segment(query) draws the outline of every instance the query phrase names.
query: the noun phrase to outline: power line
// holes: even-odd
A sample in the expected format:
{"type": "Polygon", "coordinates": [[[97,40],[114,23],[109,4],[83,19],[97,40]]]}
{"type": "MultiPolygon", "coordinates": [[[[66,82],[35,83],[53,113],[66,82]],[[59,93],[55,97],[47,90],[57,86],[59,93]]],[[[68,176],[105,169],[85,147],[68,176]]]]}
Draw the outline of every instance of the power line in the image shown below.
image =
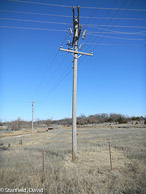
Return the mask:
{"type": "Polygon", "coordinates": [[[142,47],[146,46],[146,45],[142,44],[120,44],[106,43],[83,43],[83,45],[89,44],[87,45],[93,45],[106,46],[138,46],[142,47]]]}
{"type": "MultiPolygon", "coordinates": [[[[132,35],[130,34],[135,35],[146,35],[144,32],[146,32],[146,31],[134,32],[126,32],[114,30],[112,30],[101,28],[97,28],[100,29],[105,29],[103,30],[108,31],[108,33],[114,32],[112,33],[115,34],[129,34],[132,35]]],[[[93,32],[89,31],[89,33],[105,33],[107,32],[102,32],[104,31],[100,32],[93,32]]]]}
{"type": "MultiPolygon", "coordinates": [[[[39,15],[49,16],[58,17],[72,18],[72,16],[62,15],[53,14],[41,13],[28,12],[20,11],[6,10],[0,10],[0,12],[16,13],[26,14],[39,15]]],[[[80,16],[80,18],[85,19],[89,19],[87,18],[92,19],[103,19],[108,20],[112,18],[110,17],[92,17],[84,16],[80,16]]],[[[123,20],[146,20],[146,18],[113,18],[111,19],[120,20],[118,19],[123,20]]]]}
{"type": "MultiPolygon", "coordinates": [[[[59,50],[57,50],[57,52],[55,56],[47,69],[44,75],[37,88],[35,92],[35,96],[36,95],[43,82],[47,75],[47,74],[51,68],[55,60],[56,59],[59,52],[59,50]]],[[[63,40],[62,42],[62,46],[67,36],[67,32],[66,35],[63,40]]]]}
{"type": "MultiPolygon", "coordinates": [[[[58,32],[62,31],[63,32],[67,32],[67,30],[55,29],[40,28],[35,28],[27,27],[13,26],[0,26],[0,27],[5,28],[9,28],[24,29],[34,30],[49,31],[57,31],[55,32],[59,31],[58,32]]],[[[121,27],[126,28],[146,28],[146,27],[138,26],[126,26],[112,25],[114,26],[110,25],[106,25],[112,27],[116,27],[123,28],[121,27]]],[[[98,25],[101,26],[106,26],[104,25],[98,25]]],[[[96,29],[99,27],[95,27],[96,29]]],[[[93,25],[92,27],[94,27],[93,25]]]]}
{"type": "Polygon", "coordinates": [[[35,95],[39,92],[38,91],[42,84],[47,75],[47,74],[52,66],[59,52],[58,50],[52,61],[48,67],[46,71],[39,84],[35,91],[34,96],[35,97],[37,96],[35,95]]]}
{"type": "MultiPolygon", "coordinates": [[[[92,27],[95,28],[93,27],[98,28],[100,26],[107,27],[111,27],[114,28],[112,27],[126,28],[146,28],[145,26],[135,26],[127,25],[129,26],[125,25],[127,26],[121,25],[101,25],[89,24],[88,26],[92,27]]],[[[84,25],[84,24],[83,23],[83,25],[84,25]]]]}
{"type": "Polygon", "coordinates": [[[38,20],[30,20],[22,19],[8,18],[0,18],[2,20],[6,20],[19,21],[29,22],[42,23],[56,24],[67,25],[71,25],[71,23],[67,23],[55,22],[46,21],[38,20]]]}
{"type": "MultiPolygon", "coordinates": [[[[43,100],[51,93],[63,82],[66,77],[67,79],[67,77],[71,72],[70,65],[73,63],[69,64],[69,65],[66,69],[64,73],[62,74],[61,75],[56,83],[54,87],[51,88],[43,98],[43,100]]],[[[98,45],[105,46],[146,46],[142,44],[114,44],[102,43],[104,44],[100,44],[98,45]]],[[[91,45],[96,45],[99,43],[83,43],[83,45],[88,44],[88,45],[93,44],[91,45]]]]}
{"type": "MultiPolygon", "coordinates": [[[[89,18],[94,19],[103,19],[107,20],[111,19],[120,20],[118,19],[123,20],[146,20],[146,18],[119,18],[113,17],[115,18],[107,17],[90,17],[82,16],[79,18],[85,18],[85,19],[89,18]]],[[[69,15],[69,17],[70,17],[70,16],[69,15]]]]}
{"type": "MultiPolygon", "coordinates": [[[[134,32],[119,32],[121,31],[117,32],[119,31],[115,32],[109,31],[108,34],[121,35],[121,34],[124,35],[141,35],[139,36],[144,35],[146,35],[146,33],[137,32],[133,33],[134,32]]],[[[99,32],[101,31],[97,32],[90,32],[89,30],[88,34],[105,34],[108,32],[99,32]]]]}
{"type": "MultiPolygon", "coordinates": [[[[22,3],[34,4],[43,5],[52,6],[59,7],[68,8],[72,8],[72,6],[68,5],[53,4],[44,3],[36,2],[29,1],[15,0],[8,0],[10,1],[22,3]]],[[[119,8],[121,9],[117,8],[113,8],[113,10],[126,11],[133,11],[142,12],[146,12],[146,10],[144,9],[129,9],[119,8]]],[[[81,7],[80,8],[84,9],[88,9],[103,10],[111,10],[111,8],[96,7],[81,7]]]]}
{"type": "MultiPolygon", "coordinates": [[[[109,25],[109,24],[112,19],[109,21],[108,22],[106,25],[103,25],[104,27],[102,31],[103,33],[104,29],[106,29],[107,26],[111,26],[110,31],[113,27],[117,27],[116,26],[115,24],[113,25],[109,25]]],[[[128,6],[128,8],[132,6],[135,1],[136,0],[131,1],[133,2],[128,6]]],[[[125,4],[126,0],[121,4],[121,5],[119,9],[122,8],[123,5],[125,4]]],[[[116,13],[111,17],[115,17],[115,16],[118,12],[117,10],[116,13]]],[[[92,42],[96,42],[94,41],[99,37],[95,38],[92,42]]],[[[118,20],[115,22],[116,23],[120,20],[118,20]]],[[[101,38],[103,39],[106,37],[101,38]]],[[[95,45],[94,49],[96,47],[95,45]]],[[[88,46],[87,50],[89,48],[88,46]]],[[[95,30],[94,29],[94,31],[95,31],[95,30]]],[[[107,33],[108,33],[108,32],[107,31],[107,33]]],[[[101,40],[100,41],[101,43],[101,40]]]]}
{"type": "MultiPolygon", "coordinates": [[[[103,17],[107,17],[110,12],[110,10],[111,12],[113,7],[114,9],[114,5],[115,6],[117,1],[115,0],[112,5],[112,8],[106,13],[107,14],[103,17]]],[[[105,29],[107,25],[102,25],[102,21],[105,19],[103,18],[99,24],[95,26],[98,26],[96,27],[103,26],[104,26],[103,30],[104,32],[104,28],[105,29]]],[[[122,3],[122,4],[119,9],[126,3],[126,0],[122,3]]],[[[111,17],[113,17],[119,12],[117,10],[115,14],[114,15],[114,16],[111,17]]],[[[112,19],[111,19],[106,23],[109,24],[112,19]]],[[[85,42],[87,43],[88,42],[90,38],[87,38],[89,39],[85,42]]],[[[95,32],[97,28],[95,28],[94,32],[95,32]]],[[[91,23],[90,25],[92,25],[91,23]]]]}
{"type": "MultiPolygon", "coordinates": [[[[108,21],[107,25],[105,25],[103,29],[103,32],[105,28],[106,30],[106,26],[107,26],[110,24],[108,23],[112,20],[113,16],[114,18],[115,16],[118,12],[118,10],[112,17],[110,21],[109,21],[108,21]]],[[[127,7],[130,8],[132,6],[135,1],[136,0],[131,1],[133,2],[127,7]]],[[[119,9],[122,8],[122,7],[125,3],[127,1],[124,1],[120,7],[119,9]]],[[[116,26],[114,25],[110,25],[111,26],[110,30],[114,27],[112,26],[116,26]]],[[[95,40],[99,37],[95,38],[92,42],[92,43],[96,41],[95,40]]],[[[99,43],[102,43],[100,42],[106,37],[102,37],[102,40],[101,39],[99,43]]],[[[96,44],[94,47],[94,50],[97,46],[96,44]]],[[[90,46],[87,46],[89,47],[85,50],[88,50],[90,46]]],[[[83,57],[83,60],[80,62],[82,63],[84,59],[83,57]]],[[[116,21],[116,22],[117,23],[119,20],[116,21]]],[[[122,13],[121,17],[123,15],[122,13]]],[[[95,31],[95,30],[94,29],[94,31],[95,31]]],[[[108,33],[108,32],[107,31],[107,33],[108,33]]],[[[89,40],[89,39],[88,38],[88,40],[89,40]]]]}
{"type": "Polygon", "coordinates": [[[53,87],[47,92],[46,96],[51,92],[55,90],[62,82],[69,74],[69,72],[70,74],[72,69],[70,68],[72,64],[71,62],[66,69],[64,73],[63,71],[63,74],[61,74],[54,87],[53,87]]]}
{"type": "Polygon", "coordinates": [[[119,39],[132,40],[137,40],[135,41],[142,40],[146,40],[144,39],[136,39],[128,38],[120,37],[108,36],[104,35],[100,35],[89,33],[88,34],[90,35],[100,37],[98,36],[103,37],[115,39],[119,39]]]}
{"type": "MultiPolygon", "coordinates": [[[[84,25],[84,29],[87,25],[88,23],[89,25],[89,22],[95,14],[96,10],[95,9],[92,13],[92,17],[87,17],[89,18],[85,26],[84,25]]],[[[97,5],[100,6],[103,0],[100,0],[99,4],[97,5]]]]}
{"type": "MultiPolygon", "coordinates": [[[[10,20],[14,21],[12,20],[17,21],[31,22],[40,23],[48,23],[53,24],[68,25],[73,25],[71,23],[67,23],[55,22],[46,21],[38,20],[30,20],[22,19],[8,18],[0,18],[2,20],[10,20]]],[[[120,27],[127,28],[146,28],[146,27],[142,26],[128,26],[114,25],[104,25],[98,24],[100,25],[92,24],[82,24],[82,26],[96,27],[94,28],[96,28],[100,26],[106,27],[104,26],[112,27],[110,26],[115,27],[119,27],[122,28],[120,27]]],[[[46,30],[48,29],[43,29],[46,30]]]]}
{"type": "MultiPolygon", "coordinates": [[[[135,0],[133,0],[128,7],[129,8],[134,4],[135,0]]],[[[101,41],[106,37],[104,37],[98,42],[101,43],[101,41]]],[[[113,27],[114,26],[116,25],[112,25],[110,29],[110,31],[113,27]]],[[[98,46],[96,44],[93,49],[94,49],[98,46]]],[[[121,18],[125,13],[125,11],[122,15],[121,13],[121,18]]],[[[114,23],[117,24],[119,20],[118,20],[114,23]]],[[[108,33],[108,32],[107,31],[107,33],[108,33]]],[[[95,38],[95,40],[96,40],[96,39],[95,38]]],[[[92,42],[93,42],[93,41],[92,40],[92,42]]]]}
{"type": "MultiPolygon", "coordinates": [[[[146,10],[144,9],[129,9],[119,8],[121,9],[117,8],[113,8],[114,9],[112,10],[126,11],[133,11],[142,12],[146,12],[146,10]]],[[[112,9],[112,8],[108,8],[96,7],[82,7],[80,8],[86,9],[90,9],[103,10],[108,10],[112,9]]]]}
{"type": "MultiPolygon", "coordinates": [[[[96,29],[95,28],[94,32],[96,31],[97,28],[98,30],[99,25],[100,27],[102,23],[102,21],[103,21],[105,17],[107,17],[110,12],[110,10],[111,12],[113,7],[114,9],[114,5],[115,6],[117,1],[115,0],[112,5],[112,8],[108,11],[104,17],[98,25],[98,27],[96,27],[96,29]]],[[[121,5],[119,9],[125,4],[126,0],[121,4],[121,5]]],[[[106,25],[103,26],[105,27],[101,30],[105,31],[104,30],[106,27],[106,25]]],[[[114,17],[118,11],[116,11],[116,13],[111,17],[114,17]]],[[[110,19],[107,24],[109,24],[112,19],[110,19]]],[[[89,37],[86,42],[87,43],[90,39],[89,37]]],[[[87,51],[90,46],[87,46],[89,47],[85,50],[87,51]]],[[[83,57],[82,62],[84,59],[83,57]]],[[[101,33],[100,32],[100,34],[101,34],[101,33]]],[[[96,39],[97,39],[97,38],[96,37],[96,39]]],[[[93,42],[93,41],[92,40],[92,42],[93,42]]]]}
{"type": "Polygon", "coordinates": [[[71,18],[73,16],[60,15],[54,14],[40,13],[28,12],[20,11],[16,11],[4,10],[0,10],[0,12],[4,12],[15,13],[30,14],[34,15],[38,15],[51,16],[62,17],[64,17],[69,18],[67,17],[71,18]]]}
{"type": "MultiPolygon", "coordinates": [[[[60,65],[58,65],[56,70],[49,79],[47,83],[38,94],[37,96],[38,98],[41,94],[43,90],[44,91],[46,87],[50,84],[50,82],[56,74],[60,68],[61,68],[63,63],[64,63],[64,61],[68,55],[68,52],[64,57],[62,61],[60,61],[62,62],[58,64],[60,65]]],[[[57,53],[58,53],[58,52],[57,51],[57,53]]]]}
{"type": "MultiPolygon", "coordinates": [[[[10,28],[14,29],[12,28],[16,29],[20,29],[33,30],[50,31],[59,32],[68,32],[68,30],[54,29],[40,28],[35,28],[27,27],[13,26],[0,26],[2,28],[10,28]]],[[[139,27],[142,28],[146,28],[146,27],[139,27]]],[[[119,26],[117,27],[121,27],[123,26],[119,26]]],[[[91,33],[95,33],[97,32],[93,32],[91,33]]],[[[127,27],[128,29],[128,26],[124,26],[127,27]]],[[[106,30],[108,29],[103,29],[106,30]]],[[[146,31],[142,31],[145,32],[146,32],[146,31]]],[[[137,32],[140,33],[142,32],[137,32]]],[[[143,35],[145,35],[144,33],[143,35]]],[[[134,26],[133,27],[134,29],[134,26]]],[[[137,27],[138,29],[138,26],[137,27]]]]}
{"type": "Polygon", "coordinates": [[[41,100],[45,100],[47,98],[45,97],[49,97],[47,96],[52,93],[62,82],[66,79],[71,72],[72,68],[70,68],[72,64],[71,62],[66,69],[65,72],[62,72],[64,73],[60,75],[59,79],[57,79],[56,83],[46,94],[46,96],[45,94],[41,100]]]}
{"type": "Polygon", "coordinates": [[[67,30],[55,29],[51,29],[37,28],[24,27],[10,26],[0,26],[0,27],[5,28],[10,28],[23,29],[36,30],[46,31],[50,31],[63,32],[67,32],[67,30]]]}
{"type": "Polygon", "coordinates": [[[68,76],[68,75],[72,72],[70,68],[66,73],[62,78],[62,79],[59,80],[54,87],[51,88],[43,98],[43,100],[47,98],[46,97],[50,94],[63,82],[68,76]]]}
{"type": "Polygon", "coordinates": [[[11,1],[22,3],[35,4],[49,6],[61,7],[66,8],[72,8],[72,6],[66,5],[50,4],[46,3],[34,2],[30,1],[16,0],[8,0],[11,1]]]}

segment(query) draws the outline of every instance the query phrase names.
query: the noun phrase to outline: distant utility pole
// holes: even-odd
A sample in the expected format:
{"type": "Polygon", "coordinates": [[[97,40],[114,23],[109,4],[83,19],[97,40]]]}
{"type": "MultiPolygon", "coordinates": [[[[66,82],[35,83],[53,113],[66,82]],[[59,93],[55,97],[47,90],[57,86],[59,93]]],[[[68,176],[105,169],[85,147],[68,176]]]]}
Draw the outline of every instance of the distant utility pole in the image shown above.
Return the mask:
{"type": "MultiPolygon", "coordinates": [[[[94,55],[90,53],[79,52],[78,49],[78,43],[81,32],[82,25],[79,25],[79,12],[80,8],[78,5],[77,9],[78,15],[76,20],[75,17],[75,8],[73,5],[73,22],[74,34],[72,43],[71,45],[70,41],[66,41],[68,42],[69,49],[63,49],[62,45],[59,50],[62,51],[70,52],[74,57],[73,63],[74,61],[73,71],[74,69],[73,76],[73,96],[72,113],[72,160],[73,162],[76,158],[77,154],[77,144],[76,127],[76,106],[77,88],[77,60],[81,55],[85,55],[92,56],[94,55]],[[73,48],[70,48],[74,46],[74,51],[73,48]],[[79,56],[77,55],[80,54],[79,56]]],[[[86,35],[86,31],[84,31],[82,37],[83,40],[86,35]]],[[[70,34],[72,34],[72,30],[73,29],[69,28],[70,32],[70,34]]]]}
{"type": "Polygon", "coordinates": [[[33,124],[34,114],[34,103],[37,103],[39,101],[33,101],[31,102],[32,104],[32,139],[34,136],[33,124]]]}

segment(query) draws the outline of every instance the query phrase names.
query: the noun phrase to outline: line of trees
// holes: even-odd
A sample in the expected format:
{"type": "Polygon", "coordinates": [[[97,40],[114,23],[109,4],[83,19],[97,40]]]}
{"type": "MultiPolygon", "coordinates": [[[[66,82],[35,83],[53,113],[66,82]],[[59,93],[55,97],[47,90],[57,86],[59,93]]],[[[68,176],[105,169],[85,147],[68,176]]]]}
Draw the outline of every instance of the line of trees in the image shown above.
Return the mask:
{"type": "MultiPolygon", "coordinates": [[[[111,113],[113,114],[108,114],[102,113],[104,114],[98,114],[86,116],[84,115],[83,114],[78,117],[77,118],[77,125],[95,124],[108,122],[111,123],[116,123],[120,124],[127,123],[130,121],[136,121],[136,123],[141,122],[139,121],[144,121],[144,124],[146,124],[146,117],[140,116],[142,117],[129,117],[119,114],[111,113]]],[[[55,120],[50,119],[44,120],[39,120],[38,118],[36,122],[34,122],[34,127],[41,127],[45,126],[47,127],[51,125],[51,124],[64,125],[68,125],[68,126],[72,125],[72,119],[70,118],[63,118],[65,119],[55,120]]],[[[17,130],[21,130],[23,128],[30,128],[31,126],[31,121],[25,121],[19,118],[17,120],[9,122],[0,122],[0,126],[7,125],[9,129],[17,130]]]]}
{"type": "MultiPolygon", "coordinates": [[[[136,121],[137,123],[144,120],[146,125],[146,118],[142,116],[140,117],[127,117],[123,115],[119,114],[114,114],[116,113],[108,114],[104,113],[102,114],[98,114],[86,116],[84,115],[83,114],[78,117],[77,118],[77,125],[78,125],[95,124],[108,122],[113,123],[113,122],[116,123],[120,124],[127,123],[130,121],[136,121]]],[[[64,119],[58,120],[56,121],[52,121],[57,124],[70,125],[72,124],[72,119],[66,118],[64,119]]]]}

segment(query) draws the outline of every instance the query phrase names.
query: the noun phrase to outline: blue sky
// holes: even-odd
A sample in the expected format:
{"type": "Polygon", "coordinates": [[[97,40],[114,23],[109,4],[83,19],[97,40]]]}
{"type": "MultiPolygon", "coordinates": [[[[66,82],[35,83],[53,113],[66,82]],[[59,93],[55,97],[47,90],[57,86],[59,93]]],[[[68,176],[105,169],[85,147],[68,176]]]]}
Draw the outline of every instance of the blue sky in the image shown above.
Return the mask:
{"type": "MultiPolygon", "coordinates": [[[[20,2],[4,0],[0,0],[0,98],[0,119],[3,121],[19,119],[31,120],[31,100],[39,101],[35,105],[35,119],[59,119],[72,116],[72,88],[73,74],[72,65],[73,55],[59,51],[59,47],[63,44],[63,48],[67,48],[66,41],[72,39],[66,31],[70,27],[72,28],[72,8],[20,2]],[[50,22],[67,23],[64,25],[51,23],[33,22],[34,20],[39,21],[50,22]],[[61,17],[42,14],[49,14],[71,16],[71,17],[61,17]],[[49,31],[44,29],[65,30],[63,31],[49,31]],[[31,13],[40,13],[40,15],[36,14],[31,13]]],[[[146,0],[126,1],[122,0],[100,0],[102,1],[88,0],[59,0],[30,0],[32,1],[25,0],[25,2],[34,2],[50,4],[75,6],[80,5],[80,16],[90,18],[80,18],[80,24],[83,24],[82,31],[87,30],[88,34],[85,40],[80,39],[79,45],[83,44],[82,52],[89,52],[93,51],[93,57],[85,57],[81,56],[78,61],[77,109],[77,115],[83,114],[88,115],[102,113],[119,113],[130,116],[146,116],[146,23],[144,19],[146,19],[146,11],[141,11],[146,9],[146,0]],[[90,9],[88,7],[115,8],[127,9],[125,10],[118,10],[105,9],[100,10],[90,9]],[[126,10],[128,9],[140,9],[138,11],[126,10]],[[136,18],[130,20],[122,18],[136,18]],[[96,27],[89,25],[90,24],[97,25],[96,27]],[[108,17],[113,19],[105,19],[108,17]]]]}

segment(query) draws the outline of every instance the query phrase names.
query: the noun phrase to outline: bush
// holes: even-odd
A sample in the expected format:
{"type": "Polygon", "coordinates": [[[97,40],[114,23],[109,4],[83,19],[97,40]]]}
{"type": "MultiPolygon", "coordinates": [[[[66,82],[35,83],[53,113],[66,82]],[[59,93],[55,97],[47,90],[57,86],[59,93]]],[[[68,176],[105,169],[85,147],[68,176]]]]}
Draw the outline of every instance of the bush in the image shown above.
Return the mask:
{"type": "Polygon", "coordinates": [[[113,119],[112,118],[108,118],[108,122],[113,122],[113,119]]]}
{"type": "Polygon", "coordinates": [[[134,121],[140,121],[141,119],[141,117],[132,117],[131,120],[134,121]]]}
{"type": "Polygon", "coordinates": [[[117,118],[117,123],[118,121],[120,125],[121,124],[127,123],[127,119],[126,118],[121,116],[118,120],[117,118]]]}
{"type": "Polygon", "coordinates": [[[24,122],[19,118],[17,120],[13,121],[8,124],[8,128],[13,130],[17,131],[21,129],[24,122]]]}

